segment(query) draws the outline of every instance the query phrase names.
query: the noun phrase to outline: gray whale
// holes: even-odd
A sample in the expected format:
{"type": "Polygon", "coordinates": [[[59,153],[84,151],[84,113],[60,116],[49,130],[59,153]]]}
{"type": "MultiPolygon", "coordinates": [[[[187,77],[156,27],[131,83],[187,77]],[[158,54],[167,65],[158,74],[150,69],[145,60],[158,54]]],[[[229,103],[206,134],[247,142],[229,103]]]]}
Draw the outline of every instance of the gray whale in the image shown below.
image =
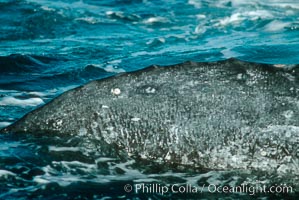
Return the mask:
{"type": "Polygon", "coordinates": [[[170,162],[213,169],[252,169],[272,171],[279,173],[299,175],[299,77],[298,66],[271,65],[250,63],[233,59],[229,59],[224,61],[205,63],[188,62],[172,66],[162,67],[152,66],[142,70],[94,81],[65,93],[40,108],[29,113],[11,126],[5,128],[0,132],[64,135],[70,135],[82,138],[82,144],[87,148],[94,148],[98,151],[116,151],[126,155],[164,162],[170,162]]]}

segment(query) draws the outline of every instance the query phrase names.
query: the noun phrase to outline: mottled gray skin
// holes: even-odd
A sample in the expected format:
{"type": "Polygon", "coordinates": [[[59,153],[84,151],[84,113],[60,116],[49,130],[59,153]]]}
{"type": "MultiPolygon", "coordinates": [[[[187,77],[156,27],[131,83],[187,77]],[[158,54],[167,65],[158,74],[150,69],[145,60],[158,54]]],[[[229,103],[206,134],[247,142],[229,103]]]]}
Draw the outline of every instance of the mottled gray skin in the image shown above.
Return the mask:
{"type": "Polygon", "coordinates": [[[99,151],[113,149],[128,155],[164,162],[171,162],[202,167],[212,169],[251,169],[275,171],[279,173],[290,173],[298,177],[299,173],[299,103],[298,99],[299,89],[298,66],[288,70],[282,69],[280,65],[275,66],[256,64],[230,59],[225,61],[210,63],[200,63],[190,62],[168,67],[158,67],[154,66],[136,72],[123,74],[113,77],[91,82],[83,86],[67,92],[56,98],[44,106],[28,114],[14,124],[1,131],[4,132],[25,132],[39,134],[50,134],[75,135],[82,138],[82,144],[87,148],[95,148],[99,151]],[[119,95],[115,89],[121,90],[119,95]]]}

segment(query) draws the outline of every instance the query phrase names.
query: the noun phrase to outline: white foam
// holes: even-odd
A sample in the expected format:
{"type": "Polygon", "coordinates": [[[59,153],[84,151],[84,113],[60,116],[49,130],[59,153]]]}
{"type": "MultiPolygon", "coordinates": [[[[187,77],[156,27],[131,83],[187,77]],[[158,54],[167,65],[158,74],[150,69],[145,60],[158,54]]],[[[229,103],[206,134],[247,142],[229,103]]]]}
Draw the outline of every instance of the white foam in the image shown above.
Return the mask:
{"type": "Polygon", "coordinates": [[[41,9],[45,11],[53,12],[56,11],[56,10],[47,6],[41,6],[41,9]]]}
{"type": "Polygon", "coordinates": [[[11,172],[6,170],[1,170],[0,168],[0,177],[14,176],[15,176],[15,174],[11,172]]]}
{"type": "Polygon", "coordinates": [[[222,52],[224,58],[228,58],[237,57],[243,56],[243,54],[235,51],[231,49],[227,48],[221,51],[221,54],[222,52]]]}
{"type": "Polygon", "coordinates": [[[76,18],[75,21],[81,21],[91,24],[95,24],[99,23],[99,20],[93,17],[82,17],[80,18],[76,18]]]}
{"type": "Polygon", "coordinates": [[[200,0],[188,0],[188,4],[194,6],[196,8],[201,8],[202,6],[202,2],[201,4],[200,0]]]}
{"type": "Polygon", "coordinates": [[[19,106],[23,107],[32,106],[37,106],[45,103],[44,102],[41,98],[19,99],[18,99],[14,97],[3,97],[0,101],[0,105],[5,106],[19,106]]]}
{"type": "Polygon", "coordinates": [[[117,159],[115,158],[105,157],[101,157],[99,158],[98,158],[94,161],[97,163],[103,162],[114,161],[117,159]]]}
{"type": "Polygon", "coordinates": [[[58,151],[56,152],[65,151],[71,151],[75,152],[80,151],[80,148],[78,147],[60,147],[54,146],[50,146],[48,147],[49,151],[58,151]]]}
{"type": "Polygon", "coordinates": [[[119,64],[123,61],[121,59],[118,59],[114,60],[108,61],[108,63],[113,64],[119,64]]]}
{"type": "Polygon", "coordinates": [[[45,184],[50,183],[50,181],[42,178],[38,176],[35,176],[33,180],[38,183],[41,184],[45,184]]]}
{"type": "Polygon", "coordinates": [[[152,39],[149,41],[145,43],[148,45],[153,45],[157,43],[162,44],[160,43],[165,43],[166,42],[165,38],[161,38],[163,37],[159,38],[152,39]]]}
{"type": "Polygon", "coordinates": [[[219,23],[220,25],[224,26],[235,23],[238,23],[244,20],[245,19],[244,16],[241,15],[241,13],[236,13],[234,14],[229,17],[225,17],[225,18],[220,20],[219,23]]]}
{"type": "Polygon", "coordinates": [[[0,128],[2,128],[10,125],[12,123],[8,122],[0,122],[0,128]]]}
{"type": "Polygon", "coordinates": [[[243,15],[249,17],[250,17],[251,20],[266,19],[270,19],[274,18],[273,14],[272,14],[267,10],[257,10],[255,11],[249,11],[244,13],[243,15]]]}
{"type": "Polygon", "coordinates": [[[168,21],[168,19],[163,17],[151,17],[145,20],[144,21],[145,24],[149,24],[162,23],[167,23],[168,21]]]}
{"type": "Polygon", "coordinates": [[[0,93],[17,93],[19,91],[15,90],[1,90],[0,88],[0,93]]]}
{"type": "Polygon", "coordinates": [[[106,15],[111,15],[115,13],[112,11],[106,11],[106,15]]]}
{"type": "Polygon", "coordinates": [[[207,18],[206,15],[200,14],[196,15],[196,18],[199,19],[206,19],[207,18]]]}
{"type": "Polygon", "coordinates": [[[4,94],[6,96],[15,96],[13,97],[21,96],[25,97],[29,95],[31,96],[44,97],[51,96],[55,95],[58,91],[57,89],[52,89],[50,90],[46,90],[41,92],[39,91],[35,91],[29,92],[13,90],[0,90],[0,95],[1,93],[4,94]]]}
{"type": "Polygon", "coordinates": [[[283,30],[284,28],[290,25],[290,23],[288,22],[284,22],[277,20],[275,20],[269,23],[265,26],[265,31],[270,32],[275,32],[283,30]]]}
{"type": "Polygon", "coordinates": [[[217,25],[226,26],[232,24],[238,24],[243,21],[246,20],[251,20],[266,19],[271,19],[275,17],[268,11],[264,10],[257,10],[255,11],[239,12],[235,13],[228,17],[226,17],[224,18],[218,21],[220,22],[215,24],[217,25]]]}
{"type": "Polygon", "coordinates": [[[131,56],[134,57],[143,56],[151,54],[150,53],[146,51],[137,51],[139,52],[135,52],[131,53],[131,56]]]}
{"type": "Polygon", "coordinates": [[[110,65],[107,65],[104,69],[105,71],[115,73],[120,73],[125,72],[125,70],[121,68],[117,68],[116,66],[112,65],[108,64],[110,65]]]}
{"type": "Polygon", "coordinates": [[[47,92],[28,92],[29,95],[32,95],[40,97],[44,97],[50,95],[54,95],[54,93],[49,91],[50,92],[45,91],[47,92]]]}

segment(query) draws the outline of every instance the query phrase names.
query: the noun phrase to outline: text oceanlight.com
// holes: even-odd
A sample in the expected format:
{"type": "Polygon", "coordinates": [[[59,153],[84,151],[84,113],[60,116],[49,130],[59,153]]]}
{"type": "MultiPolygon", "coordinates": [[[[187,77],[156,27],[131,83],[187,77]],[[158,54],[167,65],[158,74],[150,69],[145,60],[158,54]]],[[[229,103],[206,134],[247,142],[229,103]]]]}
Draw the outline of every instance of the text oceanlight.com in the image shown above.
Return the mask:
{"type": "Polygon", "coordinates": [[[123,187],[126,192],[133,192],[137,194],[160,194],[162,195],[172,193],[190,194],[203,193],[246,193],[250,195],[254,195],[260,193],[270,193],[268,194],[275,193],[293,193],[293,187],[285,184],[271,186],[267,187],[268,186],[260,184],[252,185],[242,184],[238,186],[221,186],[213,184],[209,184],[200,186],[194,186],[190,184],[183,184],[164,185],[156,183],[148,184],[143,183],[133,184],[135,185],[128,184],[123,187]]]}

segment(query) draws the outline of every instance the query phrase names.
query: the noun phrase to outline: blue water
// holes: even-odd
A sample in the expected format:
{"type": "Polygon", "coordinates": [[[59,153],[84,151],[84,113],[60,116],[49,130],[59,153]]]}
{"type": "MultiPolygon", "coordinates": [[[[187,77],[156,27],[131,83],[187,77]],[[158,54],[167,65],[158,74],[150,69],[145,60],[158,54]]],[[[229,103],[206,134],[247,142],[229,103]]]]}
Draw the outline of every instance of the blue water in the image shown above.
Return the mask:
{"type": "MultiPolygon", "coordinates": [[[[152,1],[146,0],[63,0],[59,1],[35,0],[0,0],[0,128],[9,125],[31,110],[44,104],[63,92],[92,80],[108,77],[121,72],[132,71],[152,65],[171,65],[189,60],[198,61],[217,61],[233,57],[247,61],[277,64],[292,64],[299,63],[299,2],[295,0],[251,0],[203,0],[152,1]]],[[[125,165],[119,161],[107,161],[104,169],[98,169],[93,165],[85,172],[77,162],[73,165],[77,172],[72,172],[66,160],[73,156],[74,152],[60,157],[52,153],[58,151],[45,148],[58,142],[33,138],[17,138],[1,135],[0,142],[1,155],[0,170],[0,198],[10,199],[35,198],[45,196],[51,199],[50,190],[62,190],[58,183],[65,182],[65,192],[57,192],[57,198],[63,199],[67,195],[72,197],[101,198],[107,196],[118,199],[124,194],[113,195],[112,182],[116,188],[133,179],[143,179],[158,178],[161,174],[157,172],[142,173],[143,168],[130,164],[125,165]],[[86,193],[76,191],[80,180],[85,180],[82,176],[95,176],[86,187],[86,193]],[[124,175],[115,169],[123,167],[128,172],[124,175]],[[51,174],[46,170],[52,170],[51,174]]],[[[179,170],[172,175],[182,181],[189,180],[192,175],[183,173],[179,170]]],[[[82,161],[90,157],[82,154],[82,161]]],[[[139,198],[133,195],[126,198],[139,198]]]]}

